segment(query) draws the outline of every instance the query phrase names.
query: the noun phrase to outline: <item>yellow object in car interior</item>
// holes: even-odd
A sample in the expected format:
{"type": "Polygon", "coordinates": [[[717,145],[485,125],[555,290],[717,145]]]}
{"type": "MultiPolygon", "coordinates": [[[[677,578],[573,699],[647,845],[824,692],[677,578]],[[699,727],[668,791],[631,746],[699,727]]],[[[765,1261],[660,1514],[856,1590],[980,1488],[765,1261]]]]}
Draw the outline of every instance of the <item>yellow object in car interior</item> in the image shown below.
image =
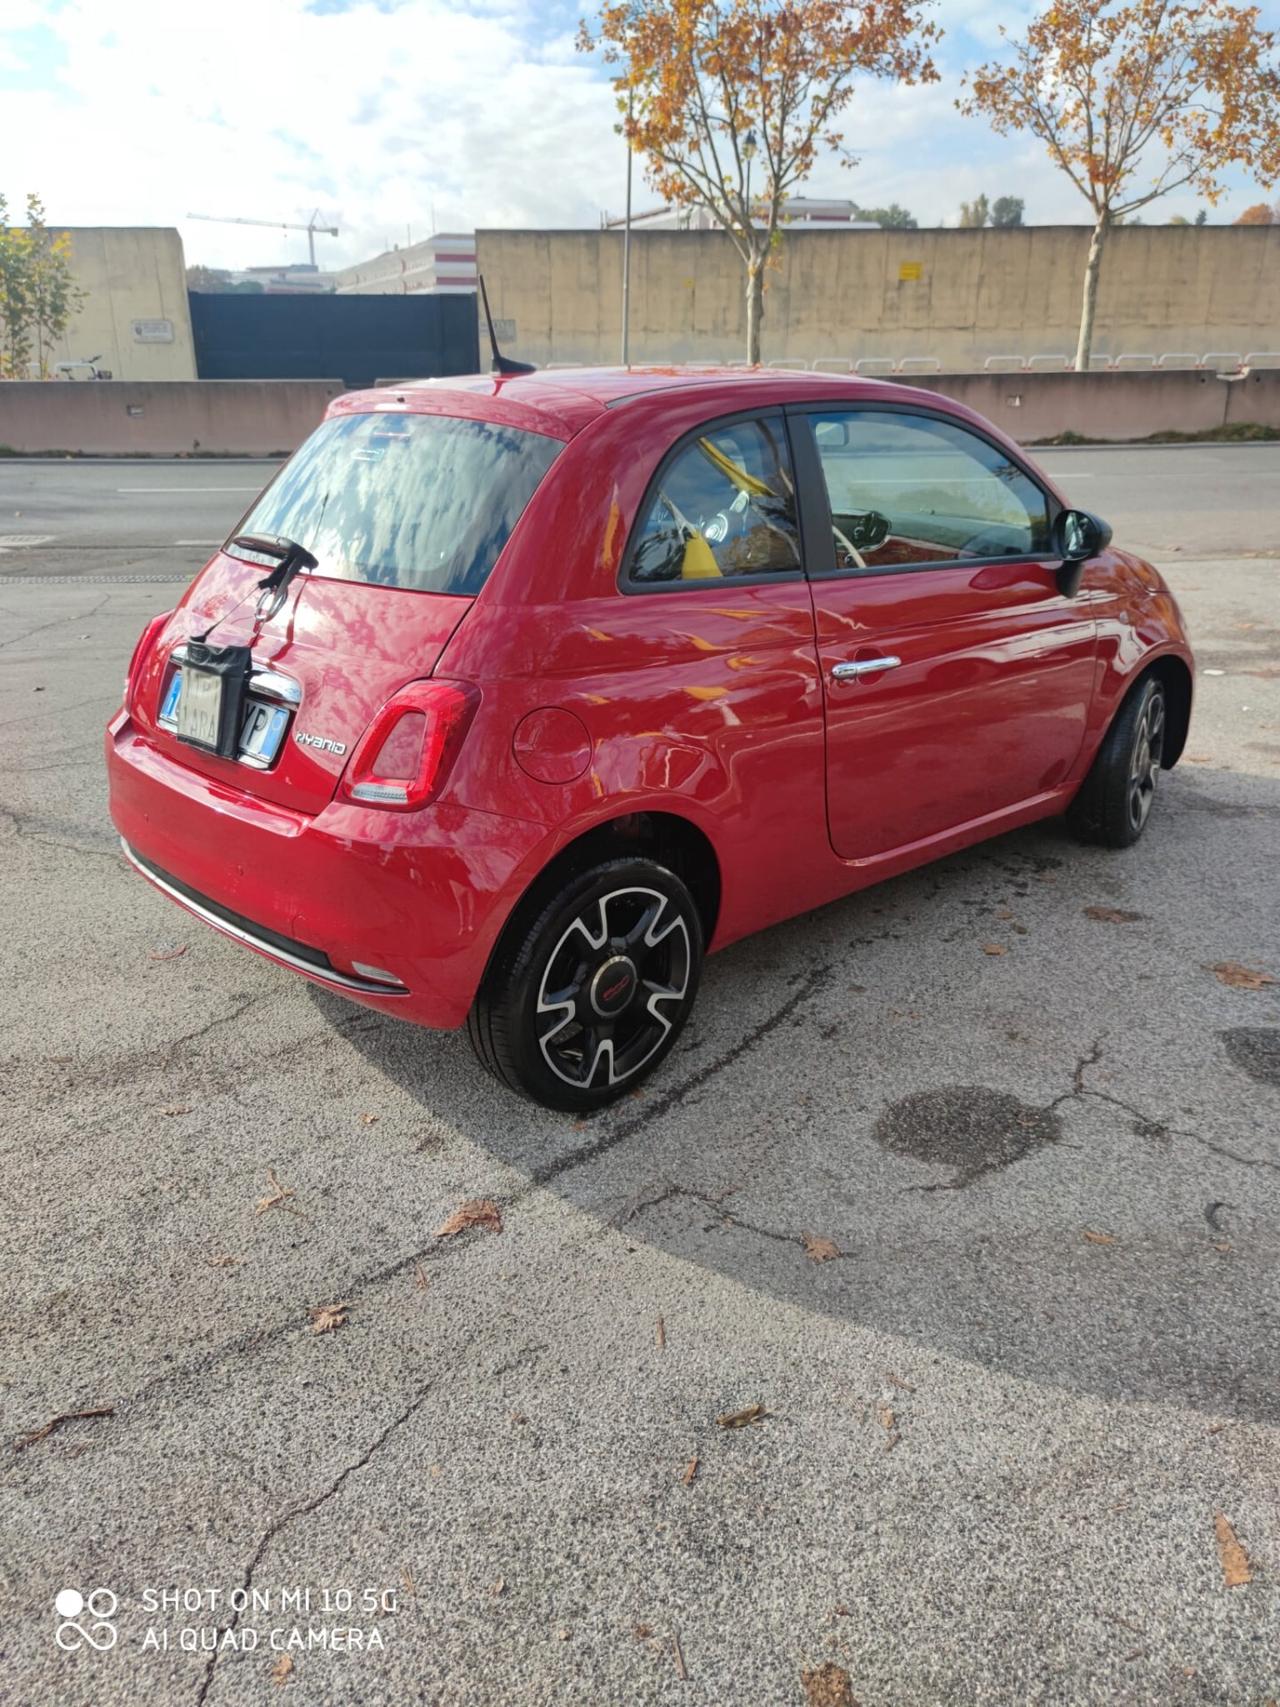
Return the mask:
{"type": "Polygon", "coordinates": [[[695,530],[690,532],[685,544],[680,575],[681,580],[712,578],[722,578],[722,572],[717,563],[709,543],[702,534],[695,530]]]}
{"type": "Polygon", "coordinates": [[[774,495],[767,483],[749,474],[705,437],[698,440],[699,447],[704,453],[725,475],[738,490],[752,497],[768,497],[774,495]]]}

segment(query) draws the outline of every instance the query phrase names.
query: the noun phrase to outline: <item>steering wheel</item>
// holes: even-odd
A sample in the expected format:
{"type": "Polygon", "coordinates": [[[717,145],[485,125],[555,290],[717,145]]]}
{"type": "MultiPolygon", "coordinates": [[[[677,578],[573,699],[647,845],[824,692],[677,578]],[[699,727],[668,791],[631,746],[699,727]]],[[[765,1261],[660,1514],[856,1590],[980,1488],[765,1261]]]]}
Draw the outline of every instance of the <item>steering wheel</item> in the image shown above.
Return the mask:
{"type": "Polygon", "coordinates": [[[836,539],[852,559],[856,567],[866,570],[867,565],[861,554],[839,527],[833,523],[832,530],[836,539]]]}

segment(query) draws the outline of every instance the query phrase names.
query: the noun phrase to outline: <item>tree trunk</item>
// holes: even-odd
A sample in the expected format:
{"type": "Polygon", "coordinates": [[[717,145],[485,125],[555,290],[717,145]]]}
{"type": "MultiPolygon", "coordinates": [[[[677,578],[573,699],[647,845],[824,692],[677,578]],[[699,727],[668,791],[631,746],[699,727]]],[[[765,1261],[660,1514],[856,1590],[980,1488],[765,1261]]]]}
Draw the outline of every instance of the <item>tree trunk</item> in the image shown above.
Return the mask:
{"type": "Polygon", "coordinates": [[[1101,257],[1109,226],[1109,215],[1105,210],[1098,217],[1090,242],[1084,280],[1082,311],[1074,366],[1077,372],[1088,371],[1091,354],[1101,257]]]}
{"type": "Polygon", "coordinates": [[[754,256],[747,266],[746,300],[747,320],[747,360],[750,365],[759,365],[761,358],[761,325],[763,314],[763,262],[754,256]]]}

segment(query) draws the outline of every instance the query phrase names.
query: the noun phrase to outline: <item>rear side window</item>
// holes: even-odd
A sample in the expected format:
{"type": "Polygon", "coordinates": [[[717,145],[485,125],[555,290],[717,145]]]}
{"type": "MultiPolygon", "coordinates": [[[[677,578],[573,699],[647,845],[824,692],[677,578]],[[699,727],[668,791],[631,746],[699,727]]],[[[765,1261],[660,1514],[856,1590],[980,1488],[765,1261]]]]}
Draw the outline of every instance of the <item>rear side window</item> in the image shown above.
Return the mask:
{"type": "Polygon", "coordinates": [[[779,417],[734,422],[708,428],[679,449],[660,472],[634,538],[627,579],[635,586],[799,572],[800,558],[795,492],[783,422],[779,417]]]}
{"type": "Polygon", "coordinates": [[[523,510],[562,447],[560,440],[485,421],[406,413],[382,412],[331,418],[307,440],[252,509],[238,531],[280,535],[302,544],[318,558],[320,576],[431,592],[472,595],[479,592],[523,510]]]}
{"type": "Polygon", "coordinates": [[[838,569],[865,570],[1043,553],[1049,550],[1047,494],[1002,450],[959,425],[901,411],[848,410],[809,414],[830,501],[838,569]]]}

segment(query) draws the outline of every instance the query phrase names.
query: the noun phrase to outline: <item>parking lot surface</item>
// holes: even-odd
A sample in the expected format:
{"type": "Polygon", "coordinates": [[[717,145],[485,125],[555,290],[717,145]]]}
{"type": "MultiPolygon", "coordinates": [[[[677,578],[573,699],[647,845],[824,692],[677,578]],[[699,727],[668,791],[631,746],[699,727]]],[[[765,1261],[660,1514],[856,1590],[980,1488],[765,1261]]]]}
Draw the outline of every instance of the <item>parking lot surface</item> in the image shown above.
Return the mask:
{"type": "Polygon", "coordinates": [[[7,973],[0,990],[4,1192],[0,1201],[0,1702],[110,1707],[261,1703],[922,1704],[1264,1704],[1280,1694],[1280,983],[1280,536],[1278,447],[1045,453],[1070,495],[1163,565],[1186,611],[1200,666],[1191,738],[1139,848],[1120,854],[1078,847],[1056,823],[1011,835],[748,940],[709,961],[697,1014],[669,1063],[642,1093],[588,1123],[530,1108],[484,1077],[461,1036],[420,1033],[318,991],[190,920],[125,868],[106,814],[100,738],[137,631],[219,540],[271,470],[259,464],[0,464],[0,867],[7,973]],[[90,1608],[70,1620],[53,1602],[66,1589],[114,1595],[109,1644],[90,1608]],[[501,1224],[440,1233],[462,1203],[494,1203],[501,1224]]]}

